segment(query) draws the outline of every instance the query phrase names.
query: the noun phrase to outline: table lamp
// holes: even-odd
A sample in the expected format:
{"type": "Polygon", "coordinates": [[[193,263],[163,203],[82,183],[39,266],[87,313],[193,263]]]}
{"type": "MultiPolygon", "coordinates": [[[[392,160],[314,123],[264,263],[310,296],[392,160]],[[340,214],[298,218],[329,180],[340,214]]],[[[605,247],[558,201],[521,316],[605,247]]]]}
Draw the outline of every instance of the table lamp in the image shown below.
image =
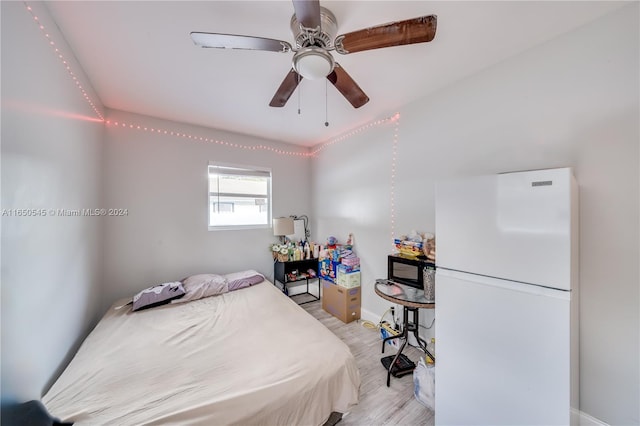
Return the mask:
{"type": "Polygon", "coordinates": [[[278,218],[273,218],[273,230],[274,236],[280,236],[283,244],[285,241],[285,236],[294,234],[294,219],[290,217],[282,217],[278,218]]]}

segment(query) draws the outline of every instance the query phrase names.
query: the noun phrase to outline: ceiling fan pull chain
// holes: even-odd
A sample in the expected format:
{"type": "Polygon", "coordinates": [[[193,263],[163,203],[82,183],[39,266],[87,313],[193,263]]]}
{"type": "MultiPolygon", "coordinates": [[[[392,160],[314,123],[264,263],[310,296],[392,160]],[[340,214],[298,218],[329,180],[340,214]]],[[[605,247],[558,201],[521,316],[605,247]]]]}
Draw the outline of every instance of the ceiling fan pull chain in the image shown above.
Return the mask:
{"type": "Polygon", "coordinates": [[[302,114],[301,113],[301,89],[300,84],[301,78],[299,74],[297,74],[298,84],[298,115],[302,114]]]}
{"type": "Polygon", "coordinates": [[[325,79],[325,123],[324,123],[327,128],[329,126],[328,117],[328,81],[329,80],[325,79]]]}

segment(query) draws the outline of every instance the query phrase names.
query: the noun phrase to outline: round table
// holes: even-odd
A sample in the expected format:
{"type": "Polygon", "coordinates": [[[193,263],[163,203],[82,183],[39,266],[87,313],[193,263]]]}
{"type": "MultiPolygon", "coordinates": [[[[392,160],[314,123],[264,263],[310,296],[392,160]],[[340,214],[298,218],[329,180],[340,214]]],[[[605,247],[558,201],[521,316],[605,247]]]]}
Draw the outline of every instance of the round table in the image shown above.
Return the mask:
{"type": "Polygon", "coordinates": [[[389,365],[387,373],[387,386],[390,386],[390,378],[393,366],[395,365],[406,345],[409,332],[412,332],[418,343],[424,352],[435,362],[435,356],[427,350],[426,343],[418,334],[419,322],[418,309],[435,309],[435,302],[426,300],[423,290],[390,280],[380,279],[376,281],[374,289],[376,294],[386,300],[403,306],[403,325],[402,332],[398,335],[385,338],[382,343],[382,352],[384,354],[385,342],[395,339],[403,339],[403,343],[392,361],[389,365]],[[409,312],[413,315],[411,323],[409,320],[409,312]]]}

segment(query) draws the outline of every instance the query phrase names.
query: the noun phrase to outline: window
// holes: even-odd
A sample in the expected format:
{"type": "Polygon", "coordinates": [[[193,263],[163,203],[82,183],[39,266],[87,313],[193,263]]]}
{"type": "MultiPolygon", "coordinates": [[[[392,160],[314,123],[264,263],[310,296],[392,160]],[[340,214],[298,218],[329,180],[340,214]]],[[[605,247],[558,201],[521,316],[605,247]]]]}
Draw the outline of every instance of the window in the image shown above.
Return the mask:
{"type": "Polygon", "coordinates": [[[262,169],[250,167],[210,163],[208,167],[209,194],[208,211],[209,220],[208,224],[209,230],[266,227],[271,225],[271,171],[267,169],[262,169]]]}

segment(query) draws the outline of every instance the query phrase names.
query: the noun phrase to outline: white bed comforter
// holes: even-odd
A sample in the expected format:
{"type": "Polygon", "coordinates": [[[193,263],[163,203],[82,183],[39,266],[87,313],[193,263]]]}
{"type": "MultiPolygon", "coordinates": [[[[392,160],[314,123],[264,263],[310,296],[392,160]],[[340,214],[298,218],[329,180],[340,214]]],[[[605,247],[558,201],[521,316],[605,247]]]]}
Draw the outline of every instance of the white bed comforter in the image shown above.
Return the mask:
{"type": "Polygon", "coordinates": [[[206,425],[238,424],[243,425],[321,425],[332,411],[345,413],[358,401],[360,378],[355,361],[348,347],[330,331],[268,282],[264,282],[252,287],[187,303],[168,305],[132,313],[129,306],[119,310],[111,308],[84,342],[65,371],[43,398],[43,403],[52,415],[79,425],[199,424],[206,425]]]}

